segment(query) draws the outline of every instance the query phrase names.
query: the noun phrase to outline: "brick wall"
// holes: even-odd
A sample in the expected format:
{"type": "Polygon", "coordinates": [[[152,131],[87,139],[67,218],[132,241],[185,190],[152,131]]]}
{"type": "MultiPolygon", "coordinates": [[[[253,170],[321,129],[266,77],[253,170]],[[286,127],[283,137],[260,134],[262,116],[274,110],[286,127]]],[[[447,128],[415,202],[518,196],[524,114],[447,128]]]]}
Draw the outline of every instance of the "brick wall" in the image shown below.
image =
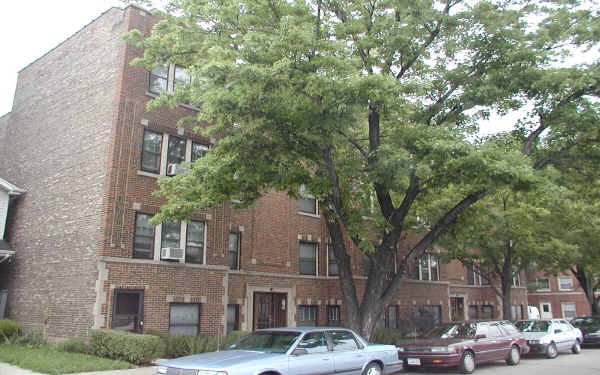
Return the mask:
{"type": "Polygon", "coordinates": [[[9,240],[16,253],[13,263],[4,267],[9,272],[9,280],[3,285],[9,289],[9,316],[22,322],[26,328],[41,328],[46,321],[49,336],[85,335],[92,322],[92,306],[95,298],[94,285],[96,279],[98,243],[108,144],[115,103],[116,83],[123,43],[119,36],[124,30],[122,9],[112,8],[81,30],[22,70],[19,74],[12,112],[6,128],[3,161],[0,165],[0,175],[28,191],[15,208],[9,240]]]}

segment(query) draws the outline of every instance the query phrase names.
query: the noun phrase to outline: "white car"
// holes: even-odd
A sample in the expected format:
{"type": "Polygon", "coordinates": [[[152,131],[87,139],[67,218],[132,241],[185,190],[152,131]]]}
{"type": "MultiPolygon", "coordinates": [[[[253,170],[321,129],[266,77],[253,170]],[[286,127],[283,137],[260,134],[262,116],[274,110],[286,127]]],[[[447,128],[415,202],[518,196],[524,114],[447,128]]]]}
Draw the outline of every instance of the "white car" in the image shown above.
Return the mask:
{"type": "Polygon", "coordinates": [[[530,348],[529,354],[544,354],[549,358],[554,358],[558,355],[559,351],[569,350],[575,354],[579,354],[581,350],[581,344],[583,341],[583,333],[577,328],[573,327],[570,323],[563,319],[543,319],[541,320],[522,320],[515,323],[515,325],[522,333],[527,340],[527,343],[530,348]]]}

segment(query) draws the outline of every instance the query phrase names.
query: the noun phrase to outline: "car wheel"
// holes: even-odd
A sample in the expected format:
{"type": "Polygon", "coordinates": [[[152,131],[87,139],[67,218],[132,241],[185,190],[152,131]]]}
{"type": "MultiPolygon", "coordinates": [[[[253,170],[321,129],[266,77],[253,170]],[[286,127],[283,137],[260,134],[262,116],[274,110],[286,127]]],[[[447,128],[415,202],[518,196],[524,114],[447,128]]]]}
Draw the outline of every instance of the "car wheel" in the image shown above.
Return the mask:
{"type": "Polygon", "coordinates": [[[474,354],[470,351],[465,351],[462,356],[460,361],[459,368],[460,372],[466,374],[470,374],[474,371],[475,367],[475,361],[474,354]]]}
{"type": "Polygon", "coordinates": [[[520,349],[515,345],[513,345],[510,350],[509,354],[506,360],[507,365],[511,365],[512,366],[517,365],[520,361],[520,349]]]}
{"type": "Polygon", "coordinates": [[[558,351],[555,343],[551,342],[546,351],[546,357],[552,359],[557,357],[558,355],[558,351]]]}
{"type": "Polygon", "coordinates": [[[376,363],[370,363],[366,368],[363,373],[363,375],[382,375],[382,370],[380,366],[376,363]]]}
{"type": "Polygon", "coordinates": [[[575,354],[580,354],[581,352],[581,346],[578,340],[577,339],[571,349],[572,353],[575,354]]]}

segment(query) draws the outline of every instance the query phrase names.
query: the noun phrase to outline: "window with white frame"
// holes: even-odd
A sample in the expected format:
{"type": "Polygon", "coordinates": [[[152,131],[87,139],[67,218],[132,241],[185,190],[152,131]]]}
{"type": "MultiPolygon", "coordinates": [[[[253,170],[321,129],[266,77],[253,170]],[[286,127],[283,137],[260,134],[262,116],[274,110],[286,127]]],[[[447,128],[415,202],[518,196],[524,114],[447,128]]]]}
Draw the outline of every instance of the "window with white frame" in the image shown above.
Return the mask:
{"type": "Polygon", "coordinates": [[[204,156],[208,151],[208,147],[204,145],[197,142],[192,142],[191,145],[191,160],[190,160],[192,163],[204,156]]]}
{"type": "Polygon", "coordinates": [[[515,267],[513,271],[513,286],[517,287],[521,286],[520,274],[517,268],[515,267]]]}
{"type": "Polygon", "coordinates": [[[240,233],[236,232],[229,232],[229,251],[228,258],[229,268],[232,270],[238,270],[240,267],[240,261],[239,257],[240,251],[240,233]]]}
{"type": "Polygon", "coordinates": [[[314,195],[310,194],[307,189],[305,185],[301,185],[299,193],[298,206],[299,212],[304,213],[318,215],[318,207],[317,200],[314,195]]]}
{"type": "Polygon", "coordinates": [[[317,326],[317,317],[318,305],[299,305],[298,308],[298,326],[317,326]]]}
{"type": "Polygon", "coordinates": [[[196,335],[199,333],[200,317],[200,304],[190,303],[170,303],[169,320],[169,333],[174,334],[196,335]]]}
{"type": "Polygon", "coordinates": [[[566,319],[570,319],[574,318],[577,314],[576,309],[576,304],[574,303],[561,303],[562,316],[566,319]]]}
{"type": "Polygon", "coordinates": [[[181,235],[181,221],[162,222],[161,239],[161,248],[179,248],[181,235]]]}
{"type": "Polygon", "coordinates": [[[142,152],[141,170],[157,174],[160,173],[161,161],[162,148],[163,134],[146,129],[144,130],[142,152]]]}
{"type": "Polygon", "coordinates": [[[420,258],[416,261],[415,268],[415,279],[420,280],[435,281],[439,281],[439,262],[436,256],[430,253],[426,253],[420,258]]]}
{"type": "Polygon", "coordinates": [[[340,306],[338,305],[327,305],[327,325],[330,326],[339,326],[341,325],[341,321],[340,306]]]}
{"type": "Polygon", "coordinates": [[[299,247],[299,273],[302,275],[317,275],[317,244],[313,243],[300,242],[299,247]]]}
{"type": "Polygon", "coordinates": [[[480,285],[482,284],[481,280],[481,276],[476,271],[475,265],[473,264],[469,264],[465,266],[466,270],[466,274],[467,284],[470,285],[480,285]]]}
{"type": "MultiPolygon", "coordinates": [[[[167,158],[167,165],[179,165],[186,161],[186,139],[182,138],[170,135],[169,135],[168,139],[167,158]]],[[[175,173],[170,173],[167,169],[167,175],[175,173]]]]}
{"type": "Polygon", "coordinates": [[[549,278],[545,277],[540,277],[542,278],[536,278],[536,289],[539,290],[550,290],[550,287],[549,278]]]}
{"type": "Polygon", "coordinates": [[[558,284],[559,290],[564,291],[568,291],[573,290],[573,282],[571,277],[567,276],[560,276],[562,277],[558,277],[558,284]]]}
{"type": "Polygon", "coordinates": [[[135,229],[133,249],[133,258],[148,259],[153,259],[154,235],[155,235],[154,226],[149,221],[152,217],[152,215],[138,212],[135,216],[135,229]]]}
{"type": "Polygon", "coordinates": [[[156,95],[169,91],[174,91],[178,86],[187,84],[191,82],[191,78],[186,68],[182,66],[174,64],[170,64],[162,62],[164,63],[159,63],[150,71],[148,91],[156,95]]]}
{"type": "Polygon", "coordinates": [[[186,263],[204,264],[204,246],[205,226],[205,222],[191,220],[187,221],[186,236],[186,240],[185,259],[186,263]]]}
{"type": "Polygon", "coordinates": [[[333,249],[333,245],[328,243],[327,247],[328,265],[327,272],[328,270],[328,276],[339,276],[339,271],[337,261],[334,254],[333,249]]]}
{"type": "Polygon", "coordinates": [[[205,155],[208,151],[209,147],[201,143],[165,133],[161,133],[148,129],[144,129],[142,152],[141,170],[155,174],[170,175],[181,173],[184,169],[173,167],[169,167],[179,165],[185,162],[194,162],[205,155]],[[163,153],[163,142],[167,151],[163,153]]]}

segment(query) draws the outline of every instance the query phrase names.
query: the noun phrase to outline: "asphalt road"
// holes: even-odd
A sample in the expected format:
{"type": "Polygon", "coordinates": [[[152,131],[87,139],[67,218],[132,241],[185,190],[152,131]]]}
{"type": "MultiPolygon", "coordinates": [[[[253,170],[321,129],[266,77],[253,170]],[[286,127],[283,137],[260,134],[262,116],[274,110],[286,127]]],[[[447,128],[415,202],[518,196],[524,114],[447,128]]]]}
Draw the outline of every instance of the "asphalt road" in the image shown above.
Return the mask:
{"type": "MultiPolygon", "coordinates": [[[[477,366],[473,374],[480,375],[550,375],[600,375],[600,347],[596,347],[590,348],[584,347],[580,355],[575,355],[568,352],[561,352],[557,358],[553,359],[548,359],[538,356],[527,356],[521,359],[521,362],[516,366],[508,366],[502,361],[477,366]]],[[[435,370],[417,369],[416,371],[412,371],[406,374],[433,374],[437,375],[448,374],[455,374],[459,373],[456,369],[440,370],[435,370]]],[[[398,374],[404,374],[404,371],[398,374]]]]}

